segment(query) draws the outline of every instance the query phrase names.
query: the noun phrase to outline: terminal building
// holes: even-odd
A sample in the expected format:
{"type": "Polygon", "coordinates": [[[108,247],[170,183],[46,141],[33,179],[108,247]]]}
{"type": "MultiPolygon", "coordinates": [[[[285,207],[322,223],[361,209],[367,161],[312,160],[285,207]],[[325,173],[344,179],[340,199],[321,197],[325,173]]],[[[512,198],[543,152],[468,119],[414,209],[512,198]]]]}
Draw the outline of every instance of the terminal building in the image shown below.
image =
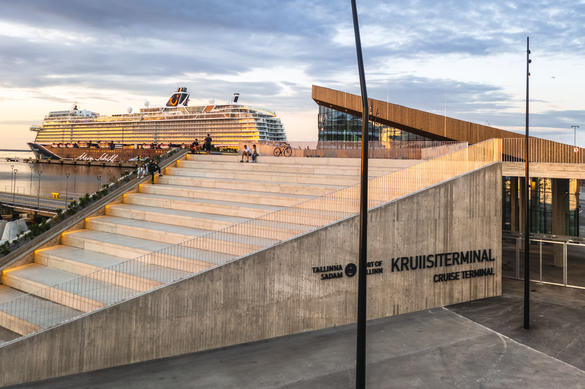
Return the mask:
{"type": "MultiPolygon", "coordinates": [[[[471,144],[490,138],[504,139],[507,149],[515,149],[508,156],[508,162],[519,162],[523,161],[522,154],[517,152],[523,146],[520,134],[477,124],[469,123],[446,117],[372,99],[370,107],[369,140],[384,147],[391,148],[399,141],[456,141],[471,144]]],[[[530,179],[531,233],[576,236],[580,235],[579,215],[581,210],[579,201],[584,175],[574,167],[562,177],[557,177],[558,171],[553,175],[537,166],[530,179]]],[[[361,142],[361,103],[358,96],[313,85],[313,99],[319,105],[318,124],[318,141],[323,142],[361,142]]],[[[503,176],[503,229],[509,231],[522,231],[524,225],[518,204],[522,202],[521,198],[524,179],[516,175],[503,176]]],[[[561,169],[564,163],[579,167],[585,162],[582,149],[533,137],[534,155],[539,157],[536,162],[551,162],[561,169]]],[[[517,163],[514,166],[514,173],[519,172],[517,163]]]]}
{"type": "MultiPolygon", "coordinates": [[[[0,386],[23,383],[355,323],[357,315],[357,286],[356,265],[358,257],[360,160],[346,144],[359,141],[361,97],[315,85],[311,95],[319,107],[319,141],[340,146],[321,150],[294,150],[292,158],[261,155],[258,163],[241,163],[239,156],[179,153],[160,162],[164,174],[155,179],[134,177],[63,222],[0,259],[0,386]]],[[[523,184],[524,139],[520,134],[370,99],[372,149],[368,185],[368,320],[502,295],[502,276],[521,269],[503,239],[504,227],[514,234],[522,231],[523,184]]],[[[543,200],[542,229],[564,237],[573,231],[579,199],[570,194],[585,177],[585,150],[533,137],[531,149],[531,176],[551,180],[541,188],[535,183],[530,201],[543,200]]],[[[571,283],[572,254],[566,240],[560,243],[551,238],[550,271],[562,278],[551,283],[571,283]]]]}

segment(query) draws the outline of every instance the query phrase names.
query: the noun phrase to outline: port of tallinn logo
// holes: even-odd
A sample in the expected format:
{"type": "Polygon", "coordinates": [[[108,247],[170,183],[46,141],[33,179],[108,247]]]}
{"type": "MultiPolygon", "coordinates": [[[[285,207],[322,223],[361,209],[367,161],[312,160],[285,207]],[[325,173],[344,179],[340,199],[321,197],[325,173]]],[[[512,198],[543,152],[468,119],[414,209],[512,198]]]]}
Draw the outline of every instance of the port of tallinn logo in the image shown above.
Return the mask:
{"type": "MultiPolygon", "coordinates": [[[[312,267],[313,274],[314,273],[320,274],[320,280],[326,280],[338,278],[343,278],[345,274],[345,276],[351,278],[357,274],[357,267],[355,263],[349,263],[343,267],[343,265],[339,264],[323,266],[316,266],[312,267]]],[[[375,274],[383,273],[383,261],[371,261],[367,263],[367,275],[375,274]]]]}
{"type": "MultiPolygon", "coordinates": [[[[442,273],[438,273],[433,276],[433,282],[439,282],[454,281],[462,279],[496,275],[493,265],[495,259],[492,249],[482,249],[480,250],[474,250],[447,252],[405,257],[393,257],[389,262],[389,272],[396,273],[426,269],[445,269],[442,273]],[[478,264],[483,268],[449,270],[450,266],[465,265],[471,264],[478,264]]],[[[328,280],[346,277],[351,278],[357,274],[357,267],[355,263],[349,263],[344,266],[341,264],[337,264],[312,267],[312,273],[318,274],[321,280],[328,280]]],[[[381,260],[367,262],[367,275],[380,274],[384,273],[384,262],[381,260]]]]}

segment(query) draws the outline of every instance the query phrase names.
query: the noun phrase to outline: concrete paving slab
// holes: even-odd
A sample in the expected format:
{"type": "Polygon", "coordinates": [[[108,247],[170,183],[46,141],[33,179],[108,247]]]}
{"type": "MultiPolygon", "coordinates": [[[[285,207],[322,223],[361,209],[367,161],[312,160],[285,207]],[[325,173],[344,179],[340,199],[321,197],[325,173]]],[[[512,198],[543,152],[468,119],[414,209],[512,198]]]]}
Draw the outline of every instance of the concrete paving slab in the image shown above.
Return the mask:
{"type": "MultiPolygon", "coordinates": [[[[368,322],[367,386],[373,388],[585,388],[585,372],[506,337],[446,309],[436,309],[368,322]]],[[[351,325],[187,355],[119,367],[18,386],[17,388],[136,388],[355,388],[355,326],[351,325]]]]}

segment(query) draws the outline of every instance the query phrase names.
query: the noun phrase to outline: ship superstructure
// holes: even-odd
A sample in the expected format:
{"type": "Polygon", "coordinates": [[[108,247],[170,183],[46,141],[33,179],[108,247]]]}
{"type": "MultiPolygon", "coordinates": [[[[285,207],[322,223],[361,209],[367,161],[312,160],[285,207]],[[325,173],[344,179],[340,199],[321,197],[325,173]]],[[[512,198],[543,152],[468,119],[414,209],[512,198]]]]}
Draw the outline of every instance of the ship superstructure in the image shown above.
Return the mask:
{"type": "Polygon", "coordinates": [[[240,142],[286,141],[286,135],[282,124],[276,113],[236,103],[240,94],[234,94],[234,99],[226,104],[212,104],[201,106],[188,106],[189,94],[186,87],[180,87],[170,98],[165,107],[144,107],[138,112],[103,116],[91,111],[79,110],[76,105],[70,111],[57,111],[49,113],[44,119],[41,126],[32,126],[30,130],[38,132],[35,141],[37,145],[72,144],[90,144],[100,142],[106,142],[111,145],[167,144],[172,145],[190,144],[196,139],[203,140],[209,133],[213,139],[213,145],[219,147],[237,147],[240,142]]]}

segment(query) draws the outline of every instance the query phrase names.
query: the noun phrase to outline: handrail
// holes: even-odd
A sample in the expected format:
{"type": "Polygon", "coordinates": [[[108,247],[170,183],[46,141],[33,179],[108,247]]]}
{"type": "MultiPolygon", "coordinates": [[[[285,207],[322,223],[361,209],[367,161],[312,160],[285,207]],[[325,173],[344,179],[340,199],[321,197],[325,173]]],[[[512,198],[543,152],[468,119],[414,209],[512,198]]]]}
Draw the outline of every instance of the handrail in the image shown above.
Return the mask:
{"type": "MultiPolygon", "coordinates": [[[[64,219],[49,229],[4,256],[0,257],[0,271],[20,260],[25,256],[59,236],[60,234],[99,210],[107,204],[147,179],[149,176],[142,178],[136,177],[125,183],[103,197],[72,215],[64,219]]],[[[169,160],[161,163],[161,169],[170,165],[188,153],[188,150],[185,149],[175,155],[169,160]]]]}

